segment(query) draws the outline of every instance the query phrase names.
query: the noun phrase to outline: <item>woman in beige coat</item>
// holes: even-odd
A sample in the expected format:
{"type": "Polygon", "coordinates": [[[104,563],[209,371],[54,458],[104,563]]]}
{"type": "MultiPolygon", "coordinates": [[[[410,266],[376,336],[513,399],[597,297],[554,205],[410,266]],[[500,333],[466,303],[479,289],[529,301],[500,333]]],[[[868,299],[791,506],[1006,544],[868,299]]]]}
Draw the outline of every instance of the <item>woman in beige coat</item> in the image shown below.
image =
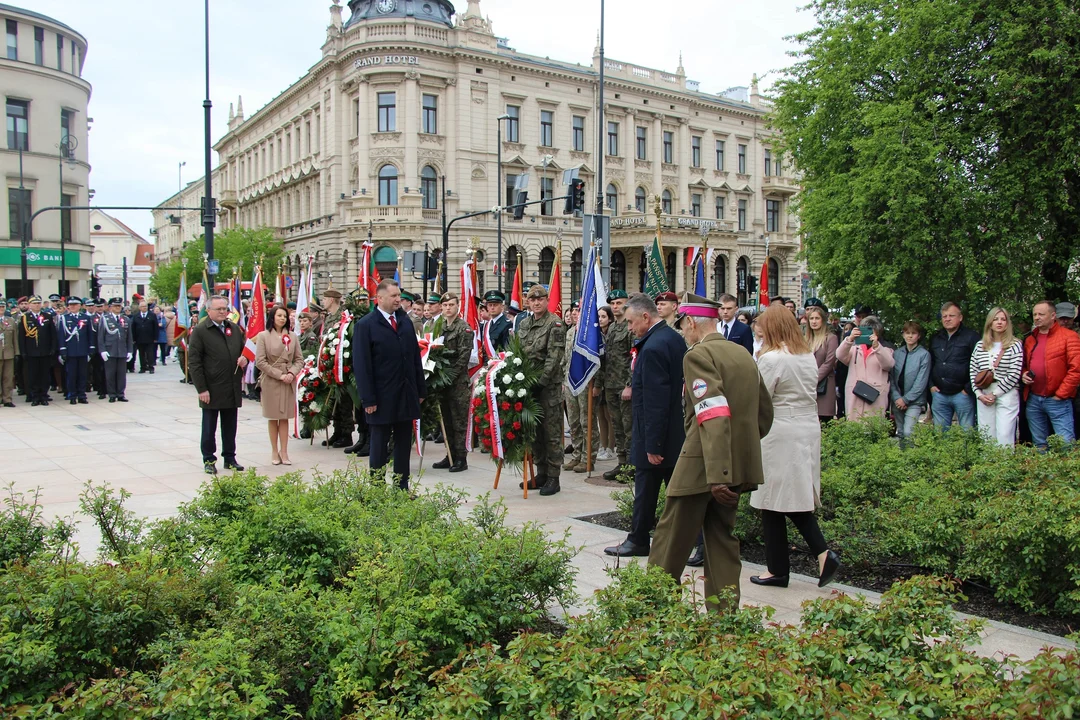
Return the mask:
{"type": "Polygon", "coordinates": [[[874,414],[883,417],[889,401],[890,389],[890,372],[894,366],[893,350],[880,344],[879,340],[883,333],[883,327],[877,317],[870,316],[863,319],[839,345],[836,355],[838,360],[849,366],[846,387],[846,417],[851,420],[857,420],[865,415],[874,414]],[[878,392],[877,398],[870,404],[852,392],[859,381],[865,382],[878,392]],[[870,344],[855,345],[855,340],[865,335],[869,335],[870,344]]]}
{"type": "Polygon", "coordinates": [[[268,430],[272,452],[272,465],[292,465],[288,455],[289,418],[293,416],[295,407],[295,379],[304,366],[298,337],[288,330],[288,311],[283,305],[274,305],[268,315],[267,329],[257,336],[256,347],[256,366],[261,374],[261,403],[263,416],[268,419],[268,430]]]}
{"type": "Polygon", "coordinates": [[[772,305],[756,320],[764,338],[757,365],[773,404],[773,423],[768,435],[761,439],[762,462],[764,482],[750,496],[750,506],[761,510],[766,559],[768,572],[750,578],[757,585],[788,587],[790,566],[786,522],[790,517],[819,563],[819,588],[833,580],[839,567],[839,557],[829,549],[817,523],[814,511],[820,503],[820,476],[821,430],[819,425],[816,389],[818,382],[818,366],[810,347],[803,338],[795,316],[783,305],[772,305]]]}

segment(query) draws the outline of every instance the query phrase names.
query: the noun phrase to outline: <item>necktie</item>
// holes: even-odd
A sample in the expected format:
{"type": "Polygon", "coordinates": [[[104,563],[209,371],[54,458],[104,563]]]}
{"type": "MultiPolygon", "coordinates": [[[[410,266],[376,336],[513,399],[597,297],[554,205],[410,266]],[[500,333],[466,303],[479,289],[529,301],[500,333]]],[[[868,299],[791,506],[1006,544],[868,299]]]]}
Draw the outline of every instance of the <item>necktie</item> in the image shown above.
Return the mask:
{"type": "Polygon", "coordinates": [[[724,335],[725,339],[728,339],[729,333],[729,325],[725,321],[724,326],[724,335]]]}
{"type": "Polygon", "coordinates": [[[388,318],[391,326],[395,333],[396,333],[397,329],[397,325],[396,318],[392,315],[388,318]]]}

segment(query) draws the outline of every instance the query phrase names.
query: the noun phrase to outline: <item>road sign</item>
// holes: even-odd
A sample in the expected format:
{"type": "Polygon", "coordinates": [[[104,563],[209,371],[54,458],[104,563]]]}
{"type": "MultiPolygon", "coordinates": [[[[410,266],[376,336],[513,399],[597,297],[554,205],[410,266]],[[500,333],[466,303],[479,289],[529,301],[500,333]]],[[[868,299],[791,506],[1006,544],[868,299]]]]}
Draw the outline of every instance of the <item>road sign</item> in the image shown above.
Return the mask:
{"type": "Polygon", "coordinates": [[[123,272],[123,267],[119,265],[109,265],[99,264],[94,266],[98,274],[105,272],[123,272]]]}
{"type": "Polygon", "coordinates": [[[148,265],[133,265],[129,267],[129,271],[142,272],[152,272],[152,267],[148,265]]]}
{"type": "Polygon", "coordinates": [[[145,280],[150,280],[153,276],[149,273],[128,273],[128,281],[133,282],[145,280]]]}
{"type": "Polygon", "coordinates": [[[99,272],[96,276],[100,279],[123,279],[123,273],[119,273],[109,272],[103,273],[99,272]]]}
{"type": "Polygon", "coordinates": [[[219,274],[220,266],[220,261],[216,259],[212,259],[208,261],[208,270],[209,274],[214,275],[219,274]]]}

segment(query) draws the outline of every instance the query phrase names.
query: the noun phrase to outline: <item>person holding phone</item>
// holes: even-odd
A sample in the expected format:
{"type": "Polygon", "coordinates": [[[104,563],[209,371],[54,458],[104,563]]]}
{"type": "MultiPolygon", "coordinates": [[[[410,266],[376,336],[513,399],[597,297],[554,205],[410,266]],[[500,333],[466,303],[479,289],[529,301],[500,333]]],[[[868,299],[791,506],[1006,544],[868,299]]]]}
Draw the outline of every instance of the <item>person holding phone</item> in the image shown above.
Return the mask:
{"type": "Polygon", "coordinates": [[[894,366],[893,350],[881,344],[880,339],[883,335],[884,329],[879,319],[872,315],[863,319],[840,344],[837,350],[837,359],[849,367],[845,391],[846,417],[856,421],[865,415],[874,414],[883,417],[888,403],[890,384],[889,374],[894,366]]]}

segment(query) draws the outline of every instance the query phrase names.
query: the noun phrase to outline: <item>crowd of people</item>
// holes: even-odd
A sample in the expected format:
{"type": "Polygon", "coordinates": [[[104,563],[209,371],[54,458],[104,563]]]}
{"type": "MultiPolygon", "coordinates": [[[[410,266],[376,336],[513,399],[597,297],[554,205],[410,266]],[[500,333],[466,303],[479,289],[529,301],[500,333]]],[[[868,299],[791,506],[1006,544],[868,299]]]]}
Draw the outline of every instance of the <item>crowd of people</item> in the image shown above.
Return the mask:
{"type": "Polygon", "coordinates": [[[89,396],[96,393],[98,399],[126,403],[126,374],[134,372],[154,373],[160,357],[160,364],[167,363],[171,350],[169,327],[175,316],[172,309],[149,302],[136,293],[128,303],[122,298],[96,298],[64,297],[54,294],[44,298],[35,295],[0,301],[0,400],[4,407],[13,408],[15,397],[20,396],[33,407],[45,406],[56,399],[49,392],[56,392],[71,404],[88,404],[89,396]]]}

